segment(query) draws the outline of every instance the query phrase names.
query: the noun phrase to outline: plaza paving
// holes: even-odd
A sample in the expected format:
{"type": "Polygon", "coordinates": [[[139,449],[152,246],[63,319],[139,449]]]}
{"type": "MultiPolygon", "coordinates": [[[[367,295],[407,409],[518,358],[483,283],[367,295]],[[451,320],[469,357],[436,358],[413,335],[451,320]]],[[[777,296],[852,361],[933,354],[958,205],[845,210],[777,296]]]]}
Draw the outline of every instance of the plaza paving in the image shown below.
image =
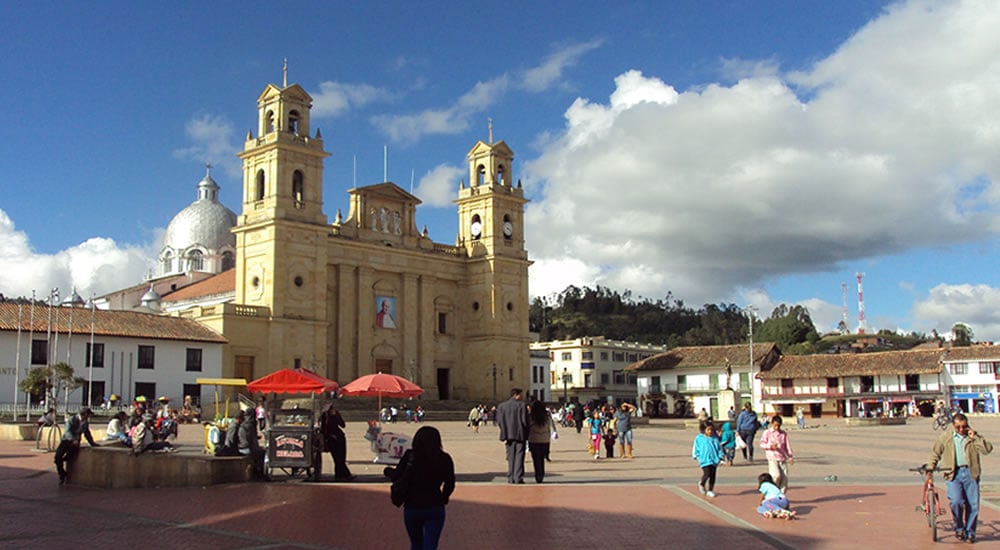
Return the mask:
{"type": "MultiPolygon", "coordinates": [[[[801,430],[789,429],[797,460],[791,471],[790,501],[800,517],[796,521],[769,520],[756,516],[756,476],[767,468],[761,455],[756,463],[720,468],[715,500],[697,495],[696,482],[701,472],[689,455],[694,431],[685,431],[677,421],[655,421],[652,426],[636,428],[635,460],[588,459],[585,436],[563,428],[554,444],[545,484],[534,484],[529,461],[526,485],[506,485],[504,453],[495,428],[488,426],[473,434],[462,422],[435,422],[455,462],[459,481],[449,507],[441,548],[615,548],[785,548],[932,547],[923,516],[913,510],[921,494],[918,476],[906,470],[923,462],[936,434],[923,418],[908,425],[850,429],[833,418],[801,430]],[[835,474],[837,482],[824,481],[835,474]]],[[[358,480],[351,483],[285,481],[174,489],[100,490],[58,485],[50,453],[35,452],[33,442],[0,441],[0,546],[7,548],[52,548],[84,544],[143,546],[157,548],[407,548],[400,512],[388,502],[388,487],[381,476],[382,465],[372,464],[361,422],[349,423],[349,463],[358,480]]],[[[978,534],[980,546],[1000,548],[1000,509],[989,500],[1000,498],[1000,454],[984,459],[984,502],[978,534]]],[[[1000,418],[972,418],[970,424],[1000,445],[1000,418]]],[[[203,437],[200,426],[182,426],[180,444],[196,449],[203,437]]],[[[941,544],[956,545],[948,515],[940,520],[941,544]]],[[[388,425],[386,430],[413,434],[415,424],[388,425]]],[[[332,472],[328,455],[323,471],[332,472]]]]}

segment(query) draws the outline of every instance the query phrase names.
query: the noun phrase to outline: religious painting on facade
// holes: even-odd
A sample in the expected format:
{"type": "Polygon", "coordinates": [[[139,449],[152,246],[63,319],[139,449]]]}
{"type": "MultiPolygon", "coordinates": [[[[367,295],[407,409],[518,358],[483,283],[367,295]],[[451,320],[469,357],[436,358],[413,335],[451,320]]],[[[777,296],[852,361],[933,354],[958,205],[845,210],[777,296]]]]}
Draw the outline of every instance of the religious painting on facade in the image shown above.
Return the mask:
{"type": "Polygon", "coordinates": [[[382,296],[376,296],[376,325],[380,328],[394,329],[397,328],[396,315],[396,300],[394,297],[382,296]]]}

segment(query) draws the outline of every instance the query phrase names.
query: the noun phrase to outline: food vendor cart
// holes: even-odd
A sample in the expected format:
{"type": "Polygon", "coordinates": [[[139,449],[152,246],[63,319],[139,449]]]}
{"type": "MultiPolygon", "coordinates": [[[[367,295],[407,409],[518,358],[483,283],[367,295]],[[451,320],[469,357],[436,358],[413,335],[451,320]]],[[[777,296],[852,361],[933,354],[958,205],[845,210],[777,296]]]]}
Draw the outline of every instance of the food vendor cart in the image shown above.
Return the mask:
{"type": "Polygon", "coordinates": [[[322,471],[323,440],[318,420],[322,410],[329,397],[339,386],[336,382],[303,369],[283,369],[247,384],[250,393],[270,394],[266,401],[268,418],[264,432],[266,449],[264,464],[265,479],[270,479],[274,470],[281,470],[293,476],[303,471],[307,479],[319,481],[322,471]],[[302,394],[309,394],[307,399],[293,397],[302,394]]]}
{"type": "Polygon", "coordinates": [[[232,421],[230,414],[230,403],[233,396],[238,390],[234,389],[247,386],[246,380],[242,378],[196,378],[196,383],[200,385],[212,385],[214,389],[215,414],[212,420],[204,422],[205,429],[204,446],[204,452],[211,455],[215,454],[217,445],[221,445],[225,440],[225,431],[232,421]],[[225,401],[224,410],[220,405],[223,399],[220,395],[220,390],[225,390],[225,401]]]}

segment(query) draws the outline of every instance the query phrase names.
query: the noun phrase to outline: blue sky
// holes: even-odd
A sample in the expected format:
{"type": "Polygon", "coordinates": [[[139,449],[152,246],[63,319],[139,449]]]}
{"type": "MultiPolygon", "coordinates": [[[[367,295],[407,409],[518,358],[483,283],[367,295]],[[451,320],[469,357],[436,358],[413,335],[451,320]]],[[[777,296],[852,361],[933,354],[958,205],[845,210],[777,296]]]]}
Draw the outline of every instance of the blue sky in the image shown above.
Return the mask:
{"type": "Polygon", "coordinates": [[[150,269],[169,219],[196,198],[195,187],[210,160],[223,203],[239,213],[241,181],[236,156],[247,130],[256,127],[256,97],[268,82],[280,83],[282,60],[288,58],[290,82],[300,83],[314,98],[313,126],[321,129],[329,153],[324,175],[325,214],[347,211],[347,188],[364,185],[383,181],[383,146],[389,150],[388,178],[424,199],[417,218],[437,242],[454,242],[458,217],[450,202],[466,173],[465,154],[487,131],[487,120],[516,153],[515,172],[532,200],[525,216],[533,295],[547,295],[571,284],[600,284],[654,298],[671,293],[689,305],[726,302],[755,305],[765,314],[781,302],[806,304],[821,330],[831,330],[842,317],[841,283],[848,283],[851,326],[857,319],[855,272],[864,271],[868,327],[945,332],[957,321],[970,324],[980,339],[1000,339],[1000,295],[996,272],[1000,154],[1000,4],[990,1],[736,1],[634,3],[579,2],[437,3],[387,2],[265,3],[16,3],[6,6],[0,70],[7,78],[0,95],[9,115],[0,128],[0,293],[11,296],[75,286],[85,296],[136,283],[150,269]]]}

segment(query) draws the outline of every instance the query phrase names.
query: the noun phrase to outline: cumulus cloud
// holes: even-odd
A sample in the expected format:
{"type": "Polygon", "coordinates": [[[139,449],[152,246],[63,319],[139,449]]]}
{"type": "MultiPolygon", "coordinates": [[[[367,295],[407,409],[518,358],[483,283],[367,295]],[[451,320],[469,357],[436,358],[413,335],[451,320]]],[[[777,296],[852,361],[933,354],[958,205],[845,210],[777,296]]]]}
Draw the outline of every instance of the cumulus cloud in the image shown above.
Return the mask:
{"type": "MultiPolygon", "coordinates": [[[[552,276],[563,281],[537,280],[544,270],[533,270],[532,286],[563,288],[568,284],[600,284],[657,297],[670,291],[690,305],[726,301],[741,288],[763,287],[782,275],[835,270],[847,262],[919,248],[965,242],[996,235],[998,223],[1000,127],[990,115],[1000,98],[1000,43],[994,37],[1000,25],[1000,3],[919,1],[895,6],[851,37],[835,53],[800,72],[785,76],[769,68],[769,60],[732,85],[708,83],[680,92],[659,78],[630,70],[615,79],[615,89],[608,99],[579,98],[565,111],[565,129],[544,142],[542,155],[524,165],[525,180],[534,184],[526,218],[531,254],[539,264],[561,266],[552,276]]],[[[816,303],[814,315],[835,318],[829,304],[816,303]]]]}
{"type": "Polygon", "coordinates": [[[422,206],[439,207],[452,205],[458,187],[458,183],[464,173],[463,168],[445,164],[440,164],[429,171],[421,177],[414,192],[414,194],[422,200],[422,206]]]}
{"type": "Polygon", "coordinates": [[[368,84],[327,81],[320,84],[320,89],[318,93],[313,94],[313,106],[311,110],[311,115],[318,118],[339,116],[351,109],[357,109],[376,102],[390,102],[396,99],[395,94],[386,89],[373,86],[368,84]]]}
{"type": "Polygon", "coordinates": [[[576,65],[584,54],[599,47],[603,44],[603,39],[595,39],[588,42],[571,44],[558,49],[548,56],[540,65],[527,69],[521,76],[520,86],[528,92],[536,93],[544,91],[561,82],[566,68],[576,65]]]}
{"type": "MultiPolygon", "coordinates": [[[[33,289],[40,295],[45,295],[51,288],[59,288],[61,296],[65,297],[75,288],[85,299],[93,295],[101,295],[110,291],[131,286],[144,279],[153,264],[158,243],[154,242],[148,245],[124,245],[107,238],[92,238],[70,248],[51,254],[40,254],[33,251],[25,233],[16,229],[15,224],[4,211],[0,210],[0,293],[8,297],[31,296],[33,289]]],[[[162,229],[155,234],[162,238],[162,229]]]]}
{"type": "Polygon", "coordinates": [[[174,157],[183,160],[194,160],[211,163],[215,166],[221,167],[229,177],[239,178],[242,174],[240,162],[232,153],[243,148],[237,144],[235,129],[231,121],[222,116],[203,114],[190,119],[185,125],[185,132],[191,143],[189,147],[177,149],[173,152],[174,157]]]}
{"type": "Polygon", "coordinates": [[[939,284],[931,289],[926,298],[917,301],[913,308],[913,317],[927,333],[934,328],[941,334],[949,333],[954,324],[960,322],[973,328],[977,340],[1000,340],[1000,289],[983,284],[939,284]]]}

